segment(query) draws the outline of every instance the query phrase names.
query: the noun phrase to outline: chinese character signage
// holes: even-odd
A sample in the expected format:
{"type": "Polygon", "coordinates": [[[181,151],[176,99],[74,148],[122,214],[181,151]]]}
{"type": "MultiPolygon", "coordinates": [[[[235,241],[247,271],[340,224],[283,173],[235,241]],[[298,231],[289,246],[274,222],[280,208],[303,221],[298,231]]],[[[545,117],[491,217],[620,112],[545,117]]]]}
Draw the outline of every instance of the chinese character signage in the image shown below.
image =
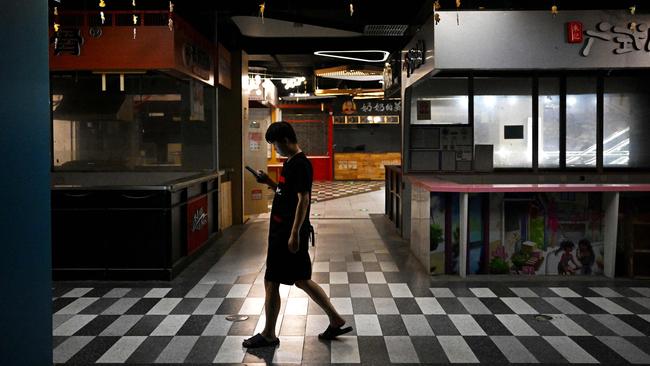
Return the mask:
{"type": "Polygon", "coordinates": [[[585,30],[586,40],[580,54],[585,57],[589,56],[593,47],[605,47],[615,54],[624,54],[632,52],[650,52],[650,44],[648,36],[648,25],[644,23],[638,23],[632,22],[625,26],[618,26],[604,21],[597,24],[594,30],[585,30]]]}
{"type": "Polygon", "coordinates": [[[401,101],[388,99],[389,100],[375,99],[368,99],[364,100],[340,100],[335,103],[335,115],[373,115],[377,116],[386,115],[399,115],[401,112],[401,101]]]}
{"type": "Polygon", "coordinates": [[[576,21],[572,21],[572,22],[567,23],[567,35],[568,37],[567,42],[570,43],[582,43],[583,41],[583,26],[581,22],[576,21]]]}
{"type": "Polygon", "coordinates": [[[81,34],[81,30],[77,28],[62,28],[52,39],[54,46],[54,55],[60,55],[64,54],[77,56],[81,55],[81,48],[84,43],[84,39],[81,34]]]}

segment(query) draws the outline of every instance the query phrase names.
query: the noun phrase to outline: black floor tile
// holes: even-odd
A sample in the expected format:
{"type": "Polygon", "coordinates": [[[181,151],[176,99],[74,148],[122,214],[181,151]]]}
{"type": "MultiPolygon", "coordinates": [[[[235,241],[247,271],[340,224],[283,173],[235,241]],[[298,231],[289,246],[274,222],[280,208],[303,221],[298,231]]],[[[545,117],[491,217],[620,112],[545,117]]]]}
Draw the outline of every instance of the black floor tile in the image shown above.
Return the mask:
{"type": "Polygon", "coordinates": [[[78,336],[95,336],[99,335],[102,331],[120,317],[117,315],[97,315],[94,319],[79,330],[73,335],[78,336]]]}
{"type": "Polygon", "coordinates": [[[126,362],[128,364],[148,364],[153,363],[156,359],[174,337],[168,336],[154,336],[152,337],[148,337],[144,341],[131,355],[126,362]]]}
{"type": "Polygon", "coordinates": [[[471,349],[474,354],[479,360],[481,363],[494,364],[505,364],[509,362],[496,345],[492,341],[489,337],[477,336],[465,336],[464,339],[471,349]]]}
{"type": "Polygon", "coordinates": [[[201,336],[197,341],[188,355],[185,360],[185,363],[196,363],[198,364],[203,363],[207,364],[212,363],[215,357],[225,338],[221,336],[201,336]]]}
{"type": "Polygon", "coordinates": [[[445,315],[425,315],[433,331],[436,336],[455,335],[461,335],[457,329],[454,325],[452,321],[445,315]]]}
{"type": "Polygon", "coordinates": [[[383,336],[404,336],[409,334],[403,322],[401,315],[378,315],[378,317],[383,336]]]}
{"type": "Polygon", "coordinates": [[[183,336],[200,336],[208,324],[212,319],[212,315],[191,315],[184,323],[178,331],[176,335],[183,336]]]}
{"type": "Polygon", "coordinates": [[[119,337],[96,337],[66,362],[69,364],[92,364],[104,354],[113,344],[119,340],[119,337]]]}
{"type": "Polygon", "coordinates": [[[364,364],[384,365],[390,363],[390,359],[387,350],[383,336],[359,336],[358,339],[359,350],[361,362],[364,364]]]}

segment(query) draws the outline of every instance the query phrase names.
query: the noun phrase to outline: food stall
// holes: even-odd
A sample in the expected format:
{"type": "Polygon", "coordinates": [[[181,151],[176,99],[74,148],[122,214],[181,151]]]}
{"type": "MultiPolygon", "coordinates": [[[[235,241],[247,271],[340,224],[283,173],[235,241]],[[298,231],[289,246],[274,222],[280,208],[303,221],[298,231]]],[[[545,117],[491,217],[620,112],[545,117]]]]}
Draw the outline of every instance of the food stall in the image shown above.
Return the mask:
{"type": "Polygon", "coordinates": [[[55,279],[109,279],[132,280],[149,279],[170,280],[198,255],[219,231],[219,189],[224,173],[218,171],[215,75],[218,48],[193,29],[179,17],[167,11],[105,11],[101,20],[97,12],[60,12],[58,32],[51,31],[50,68],[52,99],[52,191],[53,267],[55,279]]]}
{"type": "Polygon", "coordinates": [[[647,149],[650,87],[648,50],[636,37],[650,21],[648,17],[621,11],[564,11],[554,15],[540,11],[440,11],[426,23],[402,51],[403,143],[403,163],[399,172],[405,185],[399,196],[403,210],[391,208],[391,212],[402,212],[402,234],[411,239],[411,249],[433,274],[460,274],[504,273],[526,275],[542,274],[647,276],[648,250],[642,239],[649,220],[646,210],[635,209],[632,200],[647,200],[650,153],[647,149]]]}

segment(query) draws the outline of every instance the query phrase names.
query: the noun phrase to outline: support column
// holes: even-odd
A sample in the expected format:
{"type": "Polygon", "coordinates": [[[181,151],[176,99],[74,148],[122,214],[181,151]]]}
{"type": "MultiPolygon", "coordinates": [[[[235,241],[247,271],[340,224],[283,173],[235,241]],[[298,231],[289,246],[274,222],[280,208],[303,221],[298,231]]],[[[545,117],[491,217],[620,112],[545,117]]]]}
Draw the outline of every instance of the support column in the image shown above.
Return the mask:
{"type": "Polygon", "coordinates": [[[469,193],[461,192],[460,195],[459,211],[460,213],[459,242],[459,267],[458,265],[460,277],[466,277],[467,269],[467,261],[468,239],[468,199],[469,193]]]}
{"type": "Polygon", "coordinates": [[[2,56],[0,60],[0,154],[3,158],[0,185],[0,242],[3,250],[0,256],[0,273],[2,296],[0,303],[0,322],[3,334],[0,343],[0,365],[52,365],[52,277],[50,196],[51,140],[48,52],[48,2],[39,0],[3,1],[0,13],[0,31],[4,34],[2,56]]]}
{"type": "Polygon", "coordinates": [[[619,203],[619,192],[604,192],[603,196],[604,224],[603,228],[604,250],[604,274],[606,277],[613,278],[615,274],[615,270],[617,239],[618,225],[619,203]]]}

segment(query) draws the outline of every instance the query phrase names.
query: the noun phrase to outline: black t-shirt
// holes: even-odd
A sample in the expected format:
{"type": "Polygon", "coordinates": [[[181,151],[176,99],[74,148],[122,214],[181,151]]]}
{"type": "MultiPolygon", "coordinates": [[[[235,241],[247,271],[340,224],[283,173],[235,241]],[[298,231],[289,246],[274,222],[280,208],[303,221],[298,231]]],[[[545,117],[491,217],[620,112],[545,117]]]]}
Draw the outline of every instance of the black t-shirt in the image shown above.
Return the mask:
{"type": "MultiPolygon", "coordinates": [[[[312,165],[303,152],[300,152],[284,162],[280,178],[274,196],[271,213],[270,234],[281,233],[289,234],[293,225],[298,201],[298,193],[309,192],[309,199],[311,195],[313,176],[312,165]]],[[[306,215],[300,230],[301,234],[307,233],[309,227],[310,203],[306,215]]]]}

